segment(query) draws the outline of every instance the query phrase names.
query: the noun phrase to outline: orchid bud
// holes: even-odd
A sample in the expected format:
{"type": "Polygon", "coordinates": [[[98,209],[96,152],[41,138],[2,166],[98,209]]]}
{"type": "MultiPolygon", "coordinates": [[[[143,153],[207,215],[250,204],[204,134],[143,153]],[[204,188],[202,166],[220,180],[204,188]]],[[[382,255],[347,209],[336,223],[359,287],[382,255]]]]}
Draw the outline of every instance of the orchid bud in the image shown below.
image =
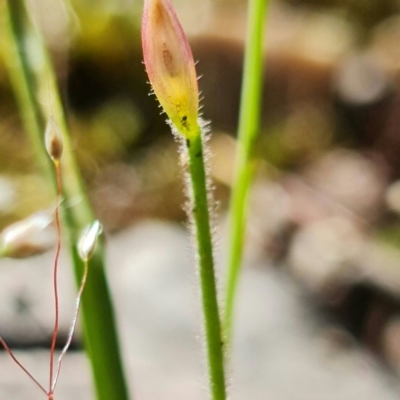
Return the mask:
{"type": "Polygon", "coordinates": [[[145,67],[152,87],[162,107],[179,132],[186,137],[190,137],[197,124],[199,101],[197,78],[192,53],[187,39],[170,1],[171,0],[145,0],[142,22],[142,42],[145,67]]]}
{"type": "Polygon", "coordinates": [[[97,240],[99,236],[103,230],[101,223],[97,220],[96,220],[85,228],[82,233],[79,239],[78,244],[78,251],[80,258],[84,261],[88,261],[93,255],[96,249],[97,244],[97,240]]]}
{"type": "Polygon", "coordinates": [[[43,253],[52,247],[55,243],[56,238],[54,230],[51,224],[53,219],[52,214],[48,211],[43,211],[34,214],[27,218],[11,225],[4,229],[0,236],[0,255],[4,257],[17,258],[24,258],[43,253]]]}
{"type": "Polygon", "coordinates": [[[49,155],[53,161],[59,161],[61,158],[63,150],[63,139],[61,131],[54,117],[50,115],[47,125],[45,133],[45,146],[47,151],[49,155]]]}

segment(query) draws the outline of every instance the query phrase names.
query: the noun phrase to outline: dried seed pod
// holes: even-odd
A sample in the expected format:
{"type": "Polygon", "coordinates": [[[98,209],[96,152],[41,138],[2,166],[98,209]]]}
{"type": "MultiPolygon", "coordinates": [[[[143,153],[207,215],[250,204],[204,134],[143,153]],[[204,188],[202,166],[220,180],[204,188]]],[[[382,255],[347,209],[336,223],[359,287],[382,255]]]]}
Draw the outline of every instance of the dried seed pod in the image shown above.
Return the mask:
{"type": "Polygon", "coordinates": [[[78,251],[80,258],[84,261],[88,261],[93,255],[96,249],[98,236],[102,233],[103,229],[101,223],[97,220],[86,227],[83,231],[79,239],[78,244],[78,251]]]}
{"type": "Polygon", "coordinates": [[[60,161],[63,151],[63,139],[61,131],[54,117],[50,115],[47,125],[45,133],[45,146],[48,153],[52,160],[56,161],[60,161]]]}
{"type": "Polygon", "coordinates": [[[53,220],[52,212],[47,211],[43,211],[34,214],[25,219],[15,223],[4,229],[0,236],[0,255],[4,257],[17,258],[24,258],[43,253],[55,245],[56,238],[54,230],[51,224],[53,220]]]}
{"type": "Polygon", "coordinates": [[[199,101],[197,78],[192,53],[187,39],[170,1],[166,0],[145,0],[142,22],[142,41],[144,61],[149,79],[155,93],[162,107],[179,132],[188,138],[197,124],[199,101]]]}

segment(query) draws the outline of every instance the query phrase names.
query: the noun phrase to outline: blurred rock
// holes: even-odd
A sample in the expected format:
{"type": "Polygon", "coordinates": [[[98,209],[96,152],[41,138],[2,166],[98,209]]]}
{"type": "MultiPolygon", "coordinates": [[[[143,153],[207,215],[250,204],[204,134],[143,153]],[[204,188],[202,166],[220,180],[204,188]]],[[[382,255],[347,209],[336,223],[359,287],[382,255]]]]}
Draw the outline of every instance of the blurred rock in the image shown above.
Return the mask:
{"type": "Polygon", "coordinates": [[[17,198],[17,193],[16,187],[13,181],[9,177],[2,176],[0,179],[0,216],[12,212],[17,198]]]}
{"type": "Polygon", "coordinates": [[[99,170],[92,182],[90,192],[96,214],[107,230],[115,231],[131,225],[135,221],[146,218],[164,218],[172,220],[182,220],[186,217],[183,206],[186,201],[183,188],[184,175],[180,169],[178,148],[171,135],[167,138],[158,141],[146,149],[131,163],[113,163],[99,170]]]}
{"type": "Polygon", "coordinates": [[[358,276],[356,264],[360,254],[364,249],[364,236],[359,227],[349,219],[337,217],[331,217],[307,224],[294,234],[293,240],[289,250],[288,263],[291,270],[311,292],[316,293],[327,299],[342,287],[350,285],[358,276]]]}
{"type": "Polygon", "coordinates": [[[339,10],[357,25],[366,36],[369,29],[381,21],[393,14],[399,11],[399,6],[397,0],[383,0],[378,2],[343,0],[286,0],[288,3],[299,6],[317,8],[321,8],[325,7],[330,11],[339,10]]]}
{"type": "Polygon", "coordinates": [[[310,165],[305,173],[306,179],[313,188],[323,194],[368,222],[372,222],[378,220],[381,215],[384,205],[384,195],[386,186],[388,182],[388,177],[384,165],[376,161],[372,158],[368,158],[359,153],[347,150],[339,149],[330,152],[315,163],[310,165]]]}
{"type": "MultiPolygon", "coordinates": [[[[277,261],[283,258],[289,245],[289,235],[291,228],[291,222],[289,219],[289,208],[290,200],[287,193],[278,182],[259,176],[254,182],[249,195],[248,214],[246,225],[246,232],[244,236],[245,243],[243,252],[244,262],[249,263],[261,262],[261,260],[273,260],[277,261]]],[[[216,256],[221,257],[221,265],[227,262],[228,252],[228,241],[230,238],[230,224],[228,212],[222,212],[218,222],[218,229],[222,234],[217,236],[217,241],[221,243],[221,253],[216,256]]]]}
{"type": "Polygon", "coordinates": [[[287,194],[283,188],[276,182],[259,179],[253,186],[251,194],[247,224],[248,228],[246,253],[253,262],[268,259],[272,260],[281,258],[286,250],[287,244],[286,231],[290,229],[289,212],[289,199],[287,194]]]}
{"type": "Polygon", "coordinates": [[[400,181],[395,181],[388,187],[385,194],[385,198],[387,206],[389,210],[394,212],[399,215],[400,215],[400,181]]]}
{"type": "Polygon", "coordinates": [[[287,193],[289,200],[289,220],[296,225],[305,225],[311,222],[330,217],[337,216],[364,223],[370,223],[375,222],[381,217],[384,210],[384,198],[388,177],[382,164],[350,150],[338,149],[330,152],[307,166],[301,175],[290,174],[284,175],[280,182],[287,193]]]}
{"type": "Polygon", "coordinates": [[[381,288],[382,290],[400,300],[400,250],[395,247],[387,245],[383,242],[371,239],[366,242],[363,250],[359,255],[357,262],[360,267],[360,273],[363,279],[368,281],[381,288]]]}
{"type": "Polygon", "coordinates": [[[25,218],[42,209],[46,209],[50,207],[54,207],[55,201],[55,196],[51,189],[43,177],[38,174],[25,174],[3,175],[0,179],[0,230],[14,222],[25,218]],[[2,206],[8,208],[3,210],[1,208],[2,206]]]}
{"type": "MultiPolygon", "coordinates": [[[[42,255],[21,260],[0,259],[0,335],[12,346],[18,345],[23,347],[38,343],[43,346],[47,346],[50,341],[54,323],[54,300],[52,288],[52,282],[54,255],[55,250],[42,255]]],[[[75,289],[70,266],[66,255],[63,251],[59,266],[60,326],[60,342],[62,343],[66,338],[71,322],[75,306],[75,289]]]]}
{"type": "Polygon", "coordinates": [[[336,202],[316,189],[305,181],[302,177],[294,175],[285,175],[282,180],[282,185],[288,195],[289,201],[289,220],[296,226],[301,226],[335,215],[344,215],[351,216],[351,213],[349,212],[336,202]]]}
{"type": "Polygon", "coordinates": [[[387,73],[372,54],[363,53],[350,56],[339,64],[334,81],[335,85],[335,89],[337,94],[341,100],[354,106],[356,105],[360,106],[368,104],[373,104],[378,102],[387,95],[391,85],[391,82],[387,73]]]}
{"type": "Polygon", "coordinates": [[[383,348],[384,354],[389,363],[395,368],[398,373],[400,373],[400,318],[399,314],[392,317],[385,328],[383,335],[383,348]]]}
{"type": "MultiPolygon", "coordinates": [[[[333,13],[311,12],[304,10],[300,12],[284,5],[280,2],[274,2],[271,6],[265,44],[268,54],[268,66],[265,70],[265,83],[263,91],[263,120],[268,127],[281,122],[296,105],[306,103],[330,108],[332,100],[332,74],[339,61],[353,50],[355,45],[354,28],[341,16],[333,13]]],[[[194,56],[200,61],[197,67],[198,72],[202,77],[199,84],[206,100],[204,104],[204,114],[207,119],[211,119],[215,128],[230,132],[236,132],[240,93],[240,88],[243,59],[243,46],[245,35],[245,3],[230,5],[228,9],[222,5],[210,21],[209,28],[192,40],[194,56]]],[[[320,133],[312,131],[313,136],[320,133]]]]}
{"type": "Polygon", "coordinates": [[[337,130],[342,140],[358,147],[372,149],[382,154],[387,162],[388,154],[385,144],[390,138],[392,133],[388,132],[388,122],[391,116],[393,105],[396,95],[395,83],[391,74],[388,70],[374,55],[371,51],[365,50],[346,57],[335,69],[333,77],[333,87],[335,95],[334,103],[337,116],[337,130]]]}
{"type": "MultiPolygon", "coordinates": [[[[91,384],[91,376],[86,356],[81,353],[70,353],[64,359],[59,381],[55,392],[57,400],[87,400],[94,399],[94,392],[91,384]]],[[[44,395],[26,375],[11,361],[9,356],[4,352],[0,352],[0,400],[10,399],[17,400],[44,400],[44,395]]],[[[15,353],[18,358],[33,374],[45,387],[48,380],[49,356],[48,352],[43,350],[32,350],[28,351],[16,351],[15,353]]]]}
{"type": "Polygon", "coordinates": [[[400,71],[400,52],[397,44],[400,39],[400,30],[399,26],[400,20],[400,14],[394,14],[394,15],[386,19],[376,26],[372,33],[371,47],[372,53],[375,57],[378,63],[379,63],[390,72],[397,75],[400,71]]]}
{"type": "Polygon", "coordinates": [[[234,169],[234,163],[237,147],[236,141],[229,135],[217,132],[213,132],[209,139],[210,151],[210,172],[213,179],[214,180],[223,184],[228,187],[232,186],[233,173],[234,169]]]}

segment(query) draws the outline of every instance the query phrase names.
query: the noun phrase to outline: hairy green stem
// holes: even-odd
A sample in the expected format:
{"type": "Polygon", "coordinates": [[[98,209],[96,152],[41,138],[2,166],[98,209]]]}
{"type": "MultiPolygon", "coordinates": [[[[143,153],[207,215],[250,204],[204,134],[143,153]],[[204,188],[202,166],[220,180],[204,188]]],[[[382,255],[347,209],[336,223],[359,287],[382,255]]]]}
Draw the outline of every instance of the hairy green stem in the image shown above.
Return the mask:
{"type": "Polygon", "coordinates": [[[254,145],[259,130],[260,122],[263,67],[263,44],[266,16],[267,0],[249,0],[248,21],[248,28],[245,55],[239,121],[237,150],[236,155],[235,173],[233,182],[229,214],[230,228],[230,234],[228,268],[225,291],[225,303],[223,327],[226,342],[225,347],[228,351],[231,342],[234,307],[239,278],[246,227],[247,201],[253,173],[253,165],[251,161],[254,145]]]}
{"type": "MultiPolygon", "coordinates": [[[[68,237],[68,242],[74,267],[77,284],[81,282],[84,265],[77,252],[76,243],[81,230],[94,219],[72,152],[67,123],[57,88],[55,75],[45,47],[39,33],[30,19],[23,0],[7,0],[2,7],[6,14],[2,16],[2,21],[6,21],[7,29],[2,31],[4,56],[24,124],[39,162],[44,172],[56,191],[56,182],[53,165],[44,147],[43,138],[46,123],[49,117],[50,106],[63,134],[64,146],[65,150],[61,162],[61,169],[63,177],[63,197],[67,204],[79,199],[73,207],[66,207],[63,211],[64,230],[68,237]],[[51,99],[51,105],[44,106],[51,99]]],[[[88,281],[82,299],[82,312],[85,344],[91,363],[98,400],[108,400],[112,399],[129,400],[128,392],[123,370],[112,303],[105,272],[103,247],[100,243],[98,254],[90,261],[88,281]]]]}
{"type": "Polygon", "coordinates": [[[188,154],[191,197],[192,202],[190,212],[195,231],[195,238],[198,261],[202,303],[205,327],[206,346],[211,393],[213,400],[226,400],[226,391],[223,352],[223,343],[218,305],[211,232],[208,198],[207,178],[206,175],[202,137],[200,127],[197,133],[185,141],[188,154]]]}

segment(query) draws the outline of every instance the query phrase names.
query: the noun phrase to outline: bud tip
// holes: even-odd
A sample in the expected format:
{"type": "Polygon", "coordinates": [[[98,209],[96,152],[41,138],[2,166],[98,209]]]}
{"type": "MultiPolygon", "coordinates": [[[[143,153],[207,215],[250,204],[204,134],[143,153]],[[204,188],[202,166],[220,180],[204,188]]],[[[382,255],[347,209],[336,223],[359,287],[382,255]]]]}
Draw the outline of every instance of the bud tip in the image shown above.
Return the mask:
{"type": "Polygon", "coordinates": [[[103,230],[101,223],[97,220],[85,227],[79,239],[78,244],[78,251],[80,258],[84,261],[88,261],[93,255],[96,249],[97,244],[97,240],[99,236],[103,230]]]}

